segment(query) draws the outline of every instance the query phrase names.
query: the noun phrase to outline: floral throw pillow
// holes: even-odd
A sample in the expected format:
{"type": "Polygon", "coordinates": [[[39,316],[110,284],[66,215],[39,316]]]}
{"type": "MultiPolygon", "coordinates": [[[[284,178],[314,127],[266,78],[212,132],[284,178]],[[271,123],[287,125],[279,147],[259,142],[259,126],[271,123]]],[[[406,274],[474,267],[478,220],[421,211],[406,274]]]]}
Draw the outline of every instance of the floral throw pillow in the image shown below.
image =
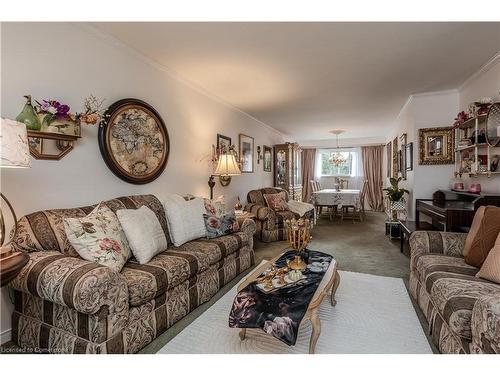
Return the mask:
{"type": "Polygon", "coordinates": [[[275,211],[284,211],[288,210],[288,206],[286,202],[286,194],[283,190],[282,192],[271,194],[263,194],[263,196],[265,200],[268,207],[275,211]]]}
{"type": "Polygon", "coordinates": [[[221,217],[218,217],[213,215],[203,214],[206,229],[207,233],[207,238],[211,239],[219,237],[233,233],[239,231],[239,225],[236,219],[234,211],[221,217]]]}
{"type": "Polygon", "coordinates": [[[63,220],[66,234],[71,244],[82,258],[108,267],[119,272],[127,261],[131,253],[129,245],[125,234],[116,215],[104,204],[99,204],[90,214],[82,218],[67,218],[63,220]]]}
{"type": "Polygon", "coordinates": [[[215,200],[205,199],[204,198],[204,203],[206,212],[208,215],[220,217],[224,216],[226,213],[225,202],[224,204],[223,198],[220,197],[215,200]]]}

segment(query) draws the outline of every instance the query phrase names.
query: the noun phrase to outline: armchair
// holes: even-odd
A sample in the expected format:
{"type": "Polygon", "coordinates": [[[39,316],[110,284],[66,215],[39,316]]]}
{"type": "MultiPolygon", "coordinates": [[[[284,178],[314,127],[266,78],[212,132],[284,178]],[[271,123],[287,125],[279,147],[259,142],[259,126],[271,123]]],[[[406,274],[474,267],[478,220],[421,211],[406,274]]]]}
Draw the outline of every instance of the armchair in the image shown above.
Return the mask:
{"type": "MultiPolygon", "coordinates": [[[[289,210],[283,211],[275,211],[267,206],[263,194],[272,194],[280,192],[284,190],[277,188],[261,188],[263,189],[252,190],[247,193],[247,203],[244,208],[244,210],[255,215],[256,230],[256,234],[261,241],[266,242],[271,242],[285,240],[287,237],[286,227],[284,224],[285,220],[294,218],[297,219],[301,216],[289,210]]],[[[314,219],[314,209],[312,209],[303,216],[305,218],[314,219]]],[[[285,191],[287,201],[289,201],[288,193],[285,191]]]]}

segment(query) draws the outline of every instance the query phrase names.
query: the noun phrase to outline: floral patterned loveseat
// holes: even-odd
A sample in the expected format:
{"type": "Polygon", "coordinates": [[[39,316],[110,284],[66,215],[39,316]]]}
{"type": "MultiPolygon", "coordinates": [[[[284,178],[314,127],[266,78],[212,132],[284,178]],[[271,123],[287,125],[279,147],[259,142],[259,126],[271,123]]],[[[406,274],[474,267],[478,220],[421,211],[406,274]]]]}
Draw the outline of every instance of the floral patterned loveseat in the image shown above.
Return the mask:
{"type": "MultiPolygon", "coordinates": [[[[267,206],[263,194],[274,194],[284,191],[286,195],[286,200],[289,201],[288,193],[282,189],[276,188],[261,188],[263,189],[252,190],[247,193],[247,203],[243,210],[254,214],[257,227],[257,237],[264,242],[271,242],[285,240],[287,236],[286,227],[285,229],[284,221],[288,219],[298,219],[299,215],[289,210],[283,211],[275,211],[267,206]]],[[[314,209],[312,209],[303,216],[305,218],[314,219],[314,209]]]]}
{"type": "Polygon", "coordinates": [[[410,247],[411,255],[410,292],[418,304],[429,324],[430,335],[441,353],[500,353],[500,285],[480,278],[475,277],[479,269],[465,263],[463,256],[463,251],[467,234],[446,232],[417,231],[410,236],[410,247]]]}
{"type": "Polygon", "coordinates": [[[173,247],[169,237],[164,209],[160,201],[152,195],[117,197],[105,203],[115,212],[119,209],[147,206],[156,214],[165,233],[169,244],[168,249],[153,258],[149,263],[141,265],[130,259],[119,273],[109,268],[80,258],[67,239],[62,221],[66,217],[82,217],[90,213],[95,206],[67,209],[46,210],[26,215],[19,220],[19,231],[13,243],[16,249],[28,253],[29,262],[9,285],[14,291],[14,311],[12,317],[12,339],[18,346],[38,352],[65,353],[133,353],[138,351],[180,319],[201,304],[207,301],[223,286],[254,263],[253,238],[255,223],[251,220],[244,220],[240,232],[210,240],[203,238],[186,243],[179,247],[173,247]]]}

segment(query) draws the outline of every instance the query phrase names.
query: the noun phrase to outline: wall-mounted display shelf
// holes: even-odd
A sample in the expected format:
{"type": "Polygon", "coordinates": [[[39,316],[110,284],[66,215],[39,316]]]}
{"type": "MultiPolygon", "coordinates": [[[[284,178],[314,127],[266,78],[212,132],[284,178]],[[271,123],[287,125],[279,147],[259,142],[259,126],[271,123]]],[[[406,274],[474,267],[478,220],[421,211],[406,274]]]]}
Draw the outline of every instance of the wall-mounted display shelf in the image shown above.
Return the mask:
{"type": "Polygon", "coordinates": [[[500,154],[500,148],[491,146],[486,141],[486,115],[480,115],[472,118],[459,125],[455,130],[455,177],[465,175],[469,175],[469,177],[482,176],[492,177],[500,174],[500,168],[492,171],[492,161],[495,154],[500,154]]]}
{"type": "Polygon", "coordinates": [[[74,143],[80,136],[56,133],[36,131],[28,131],[28,141],[31,155],[36,159],[43,160],[59,160],[71,151],[74,147],[74,143]],[[51,145],[47,145],[46,140],[52,140],[51,145]]]}

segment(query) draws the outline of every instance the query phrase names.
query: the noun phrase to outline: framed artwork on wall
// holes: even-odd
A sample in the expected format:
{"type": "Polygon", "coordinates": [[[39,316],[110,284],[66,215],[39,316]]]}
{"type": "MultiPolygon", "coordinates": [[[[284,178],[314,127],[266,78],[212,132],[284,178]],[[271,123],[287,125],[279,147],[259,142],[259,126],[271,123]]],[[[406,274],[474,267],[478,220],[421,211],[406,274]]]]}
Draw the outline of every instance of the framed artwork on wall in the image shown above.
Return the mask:
{"type": "Polygon", "coordinates": [[[399,161],[399,174],[405,181],[407,177],[405,165],[405,158],[406,154],[405,150],[407,141],[407,134],[403,133],[400,137],[399,161]]]}
{"type": "Polygon", "coordinates": [[[99,126],[98,137],[99,147],[103,158],[106,164],[115,175],[124,181],[135,184],[143,184],[151,182],[161,175],[167,163],[169,152],[169,137],[165,124],[157,111],[150,105],[140,100],[130,98],[117,101],[107,109],[99,126]]]}
{"type": "Polygon", "coordinates": [[[254,173],[254,138],[243,134],[239,134],[239,149],[241,168],[241,173],[254,173]]]}
{"type": "Polygon", "coordinates": [[[392,144],[392,177],[397,178],[398,176],[398,139],[397,137],[393,139],[392,144]]]}
{"type": "Polygon", "coordinates": [[[408,171],[412,171],[413,169],[413,142],[409,142],[411,143],[406,144],[405,149],[405,170],[408,171]]]}
{"type": "Polygon", "coordinates": [[[455,159],[453,150],[454,144],[454,132],[453,127],[440,127],[436,128],[427,128],[419,129],[419,165],[432,165],[453,164],[455,159]]]}
{"type": "Polygon", "coordinates": [[[272,157],[272,148],[264,145],[263,147],[264,151],[263,156],[263,170],[266,172],[272,172],[272,162],[273,158],[272,157]]]}
{"type": "Polygon", "coordinates": [[[391,142],[388,142],[386,145],[386,177],[389,178],[391,177],[391,169],[392,151],[391,142]]]}
{"type": "Polygon", "coordinates": [[[221,134],[217,134],[217,149],[221,151],[223,153],[228,152],[232,143],[232,139],[229,137],[225,136],[221,134]]]}

